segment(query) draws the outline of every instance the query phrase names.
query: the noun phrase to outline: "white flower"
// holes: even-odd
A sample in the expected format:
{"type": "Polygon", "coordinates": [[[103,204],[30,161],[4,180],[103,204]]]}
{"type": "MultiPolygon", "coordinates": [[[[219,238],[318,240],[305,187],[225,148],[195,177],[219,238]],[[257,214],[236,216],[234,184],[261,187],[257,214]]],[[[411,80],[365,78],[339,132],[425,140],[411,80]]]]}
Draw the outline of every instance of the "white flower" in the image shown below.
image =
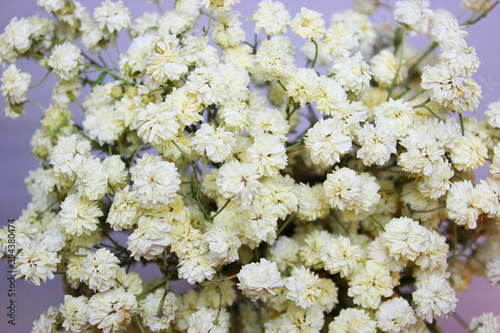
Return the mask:
{"type": "Polygon", "coordinates": [[[462,225],[467,224],[468,228],[475,229],[477,225],[477,219],[481,211],[477,206],[476,202],[477,198],[477,192],[473,184],[469,181],[462,181],[453,183],[448,193],[446,200],[446,206],[449,217],[455,220],[455,223],[462,225]]]}
{"type": "Polygon", "coordinates": [[[454,145],[451,150],[451,157],[453,164],[458,170],[463,171],[469,171],[477,168],[483,165],[488,156],[488,150],[486,144],[482,142],[480,138],[476,136],[469,135],[467,136],[462,136],[454,145]]]}
{"type": "Polygon", "coordinates": [[[283,3],[279,1],[263,0],[258,3],[258,9],[248,18],[255,21],[255,28],[254,30],[257,34],[262,28],[266,34],[271,35],[275,34],[276,35],[282,34],[286,32],[287,28],[291,21],[290,15],[283,3]]]}
{"type": "Polygon", "coordinates": [[[64,304],[59,305],[59,310],[61,314],[64,319],[62,326],[67,330],[72,333],[76,333],[84,331],[89,327],[88,318],[88,299],[84,296],[75,297],[68,295],[64,295],[64,304]]]}
{"type": "Polygon", "coordinates": [[[371,319],[368,313],[367,313],[362,309],[350,308],[342,309],[337,317],[329,324],[328,329],[328,333],[348,333],[352,332],[363,333],[376,333],[376,322],[371,319]]]}
{"type": "Polygon", "coordinates": [[[63,9],[66,4],[65,0],[37,0],[37,5],[41,7],[48,12],[56,12],[59,10],[63,9]]]}
{"type": "Polygon", "coordinates": [[[256,137],[253,145],[246,151],[246,162],[254,165],[259,173],[265,176],[274,176],[278,174],[280,170],[285,168],[287,164],[287,158],[285,146],[280,141],[279,137],[277,136],[267,134],[263,134],[256,137]]]}
{"type": "Polygon", "coordinates": [[[305,308],[311,307],[318,299],[321,293],[319,278],[319,276],[305,267],[295,267],[292,272],[290,277],[285,279],[285,288],[287,289],[286,298],[294,301],[296,305],[305,308]]]}
{"type": "Polygon", "coordinates": [[[305,68],[295,68],[290,70],[289,74],[286,78],[284,82],[284,87],[285,85],[287,95],[292,98],[294,102],[299,103],[302,107],[306,105],[306,103],[314,103],[317,99],[320,93],[319,86],[319,77],[313,69],[305,68]]]}
{"type": "Polygon", "coordinates": [[[107,249],[102,248],[93,253],[89,254],[82,262],[83,270],[79,281],[86,283],[91,290],[102,292],[107,290],[116,286],[116,281],[115,279],[118,272],[120,260],[112,253],[107,249]]]}
{"type": "Polygon", "coordinates": [[[397,297],[382,303],[375,314],[378,328],[385,332],[403,332],[408,331],[409,327],[417,322],[413,308],[410,305],[407,300],[400,297],[397,297]]]}
{"type": "Polygon", "coordinates": [[[323,41],[323,47],[327,53],[330,58],[329,60],[335,60],[333,58],[348,57],[351,50],[358,46],[360,36],[356,33],[356,29],[352,25],[345,22],[340,22],[331,26],[326,32],[323,41]]]}
{"type": "Polygon", "coordinates": [[[483,313],[482,315],[472,318],[469,327],[469,331],[481,333],[495,333],[500,332],[500,316],[495,316],[491,313],[483,313]]]}
{"type": "Polygon", "coordinates": [[[44,282],[48,279],[53,279],[54,277],[53,271],[57,271],[57,265],[61,261],[56,252],[49,251],[46,243],[42,242],[40,237],[38,237],[22,249],[15,259],[16,271],[15,279],[24,279],[29,282],[38,286],[40,282],[44,282]]]}
{"type": "Polygon", "coordinates": [[[139,261],[142,256],[147,260],[151,260],[162,253],[172,242],[172,238],[169,233],[171,226],[166,220],[153,217],[141,216],[138,221],[138,226],[129,237],[127,242],[128,248],[135,260],[139,261]]]}
{"type": "Polygon", "coordinates": [[[98,111],[92,108],[88,112],[83,124],[84,129],[89,133],[89,137],[97,141],[102,145],[106,143],[110,144],[118,140],[125,129],[124,117],[113,105],[103,105],[98,108],[98,111]]]}
{"type": "Polygon", "coordinates": [[[97,293],[90,298],[88,304],[88,312],[89,322],[91,325],[95,325],[105,333],[114,332],[127,325],[130,323],[137,310],[137,303],[136,298],[133,294],[126,292],[121,287],[119,288],[97,293]]]}
{"type": "Polygon", "coordinates": [[[354,297],[353,302],[365,308],[377,309],[379,307],[382,297],[389,297],[393,294],[392,285],[392,278],[389,271],[385,265],[379,264],[372,260],[368,260],[365,264],[363,268],[356,271],[349,283],[348,296],[354,297]]]}
{"type": "Polygon", "coordinates": [[[369,123],[366,123],[356,134],[358,138],[359,142],[362,146],[357,152],[357,157],[362,159],[364,164],[368,166],[373,164],[382,165],[386,163],[390,158],[392,154],[397,154],[396,145],[396,138],[393,132],[389,128],[382,125],[378,125],[375,127],[369,123]]]}
{"type": "Polygon", "coordinates": [[[221,67],[212,65],[205,67],[197,67],[189,76],[185,87],[190,92],[197,95],[198,101],[208,106],[212,104],[222,104],[229,97],[230,82],[223,76],[221,67]]]}
{"type": "Polygon", "coordinates": [[[327,179],[324,183],[326,198],[332,208],[336,208],[342,211],[346,210],[354,212],[356,215],[369,212],[376,204],[381,196],[377,193],[380,186],[376,183],[375,178],[366,173],[359,175],[353,170],[348,168],[337,168],[335,171],[327,175],[327,179]]]}
{"type": "Polygon", "coordinates": [[[222,225],[216,222],[207,233],[203,235],[204,240],[207,242],[209,249],[208,255],[211,261],[213,261],[217,265],[230,263],[238,260],[239,256],[238,250],[241,246],[241,241],[238,236],[228,227],[222,225]]]}
{"type": "Polygon", "coordinates": [[[351,245],[350,239],[342,236],[337,237],[339,238],[331,238],[324,243],[320,251],[321,255],[321,259],[324,263],[326,269],[332,274],[340,273],[340,277],[347,277],[352,273],[361,259],[361,250],[359,246],[355,245],[351,245]]]}
{"type": "Polygon", "coordinates": [[[238,280],[240,281],[237,285],[244,295],[255,301],[259,299],[265,302],[272,295],[276,295],[273,289],[280,288],[284,286],[281,275],[275,262],[271,262],[264,258],[261,258],[259,263],[252,263],[244,265],[238,274],[238,280]]]}
{"type": "Polygon", "coordinates": [[[488,108],[485,112],[486,118],[489,124],[494,127],[499,128],[500,128],[500,100],[498,101],[493,103],[489,103],[488,108]]]}
{"type": "Polygon", "coordinates": [[[218,163],[227,160],[231,155],[236,144],[234,132],[226,131],[224,127],[215,127],[204,122],[196,132],[191,142],[192,148],[200,155],[206,154],[211,161],[218,163]]]}
{"type": "Polygon", "coordinates": [[[243,213],[239,221],[240,225],[240,230],[242,243],[247,245],[252,249],[258,246],[263,240],[269,244],[273,244],[276,238],[277,226],[278,219],[277,215],[267,209],[267,207],[263,205],[262,201],[255,201],[252,205],[244,208],[243,213]]]}
{"type": "Polygon", "coordinates": [[[76,176],[75,185],[79,195],[90,200],[99,200],[107,193],[108,185],[108,175],[99,159],[84,158],[79,166],[75,171],[76,176]]]}
{"type": "Polygon", "coordinates": [[[485,273],[488,280],[491,286],[494,286],[500,282],[500,256],[498,255],[493,255],[488,261],[486,265],[486,269],[485,273]]]}
{"type": "Polygon", "coordinates": [[[361,52],[357,52],[353,57],[342,57],[337,59],[330,69],[330,73],[334,73],[334,78],[343,86],[346,91],[351,91],[355,94],[359,95],[368,89],[371,76],[371,72],[368,64],[363,58],[361,52]]]}
{"type": "Polygon", "coordinates": [[[78,47],[74,45],[67,41],[66,43],[58,45],[53,50],[48,62],[48,65],[53,69],[56,76],[62,80],[71,80],[77,75],[79,70],[78,63],[82,61],[81,51],[78,47]]]}
{"type": "Polygon", "coordinates": [[[333,172],[328,174],[324,185],[327,199],[332,207],[341,210],[349,209],[352,210],[362,201],[362,182],[361,178],[354,170],[347,168],[337,169],[333,172]]]}
{"type": "Polygon", "coordinates": [[[245,40],[245,31],[241,27],[242,23],[240,20],[241,15],[237,12],[227,12],[218,16],[217,21],[213,22],[213,26],[211,28],[214,42],[222,48],[232,47],[237,46],[241,42],[245,40]]]}
{"type": "Polygon", "coordinates": [[[168,80],[175,81],[180,79],[188,71],[188,67],[185,63],[185,59],[178,48],[178,40],[174,35],[170,35],[166,35],[158,38],[152,42],[150,54],[146,58],[145,63],[147,74],[156,82],[160,84],[165,84],[168,80]]]}
{"type": "Polygon", "coordinates": [[[211,11],[212,10],[216,9],[218,13],[223,13],[231,10],[231,9],[235,4],[239,3],[240,0],[201,0],[201,4],[205,6],[206,9],[211,11]]]}
{"type": "Polygon", "coordinates": [[[417,258],[420,253],[425,250],[426,246],[425,242],[427,237],[426,228],[420,225],[418,222],[406,217],[400,218],[393,218],[389,223],[385,225],[385,231],[382,235],[382,242],[389,250],[390,255],[394,257],[397,261],[401,257],[413,261],[417,258]]]}
{"type": "Polygon", "coordinates": [[[301,183],[294,186],[294,192],[298,198],[299,206],[297,217],[303,220],[308,221],[313,221],[319,218],[323,218],[327,216],[330,210],[329,204],[325,196],[325,190],[323,184],[317,184],[311,187],[306,184],[301,183]]]}
{"type": "Polygon", "coordinates": [[[165,101],[157,104],[151,102],[147,104],[145,108],[139,109],[136,116],[137,134],[144,139],[145,142],[156,144],[160,144],[166,141],[173,140],[179,131],[180,125],[176,118],[181,111],[173,105],[172,100],[169,95],[165,101]]]}
{"type": "Polygon", "coordinates": [[[391,131],[395,133],[398,138],[406,137],[409,126],[414,122],[414,117],[415,111],[410,103],[401,99],[397,100],[390,98],[388,101],[384,102],[375,108],[375,122],[377,126],[382,125],[388,127],[391,131]]]}
{"type": "Polygon", "coordinates": [[[419,173],[428,176],[434,171],[435,165],[441,162],[445,152],[443,148],[432,135],[416,128],[409,131],[407,136],[400,140],[401,145],[406,148],[406,152],[401,153],[398,157],[398,165],[402,166],[403,171],[414,173],[419,173]]]}
{"type": "Polygon", "coordinates": [[[295,240],[286,236],[280,236],[268,250],[268,258],[273,262],[277,264],[280,271],[285,271],[290,268],[294,268],[298,262],[298,256],[299,246],[295,240]]]}
{"type": "Polygon", "coordinates": [[[265,178],[262,183],[261,194],[260,192],[259,200],[281,219],[285,219],[287,215],[297,211],[298,203],[298,199],[294,191],[294,186],[287,183],[287,177],[283,177],[279,174],[278,176],[265,178]]]}
{"type": "Polygon", "coordinates": [[[424,197],[432,199],[437,199],[445,194],[450,189],[451,185],[450,179],[455,175],[449,162],[445,160],[441,160],[434,164],[434,170],[430,175],[422,177],[417,186],[419,191],[424,197]]]}
{"type": "Polygon", "coordinates": [[[159,206],[168,204],[173,202],[177,196],[177,192],[180,188],[181,180],[175,164],[171,162],[158,160],[153,160],[149,161],[149,155],[145,154],[142,158],[138,160],[136,165],[132,167],[130,171],[132,178],[134,190],[138,192],[139,201],[146,206],[159,206]]]}
{"type": "Polygon", "coordinates": [[[189,317],[187,321],[188,325],[187,333],[224,333],[229,331],[230,323],[229,313],[224,309],[220,311],[220,313],[216,310],[203,307],[201,309],[195,312],[189,317]]]}
{"type": "Polygon", "coordinates": [[[320,118],[316,124],[312,128],[307,131],[306,137],[304,140],[306,148],[310,151],[313,163],[318,164],[323,163],[327,165],[333,165],[340,161],[340,157],[346,153],[351,149],[352,143],[351,138],[343,133],[342,129],[343,125],[342,122],[335,118],[324,119],[320,118]]]}
{"type": "Polygon", "coordinates": [[[396,21],[409,27],[411,35],[416,35],[417,33],[421,33],[426,34],[431,22],[433,15],[432,10],[428,9],[431,3],[427,0],[407,0],[396,2],[396,7],[394,11],[394,17],[396,21]]]}
{"type": "MultiPolygon", "coordinates": [[[[2,46],[3,48],[7,48],[12,52],[16,51],[22,54],[26,52],[30,47],[32,43],[31,35],[35,33],[35,28],[27,18],[23,18],[19,19],[15,17],[10,20],[9,24],[5,28],[4,33],[1,35],[5,42],[2,46]]],[[[9,62],[14,62],[17,58],[14,54],[14,60],[9,62]]]]}
{"type": "Polygon", "coordinates": [[[164,288],[160,288],[149,294],[145,298],[139,301],[138,308],[139,313],[143,319],[145,325],[153,331],[158,331],[168,329],[178,307],[176,303],[177,300],[175,296],[172,292],[167,292],[164,288]]]}
{"type": "Polygon", "coordinates": [[[441,63],[435,66],[427,65],[423,70],[421,86],[429,92],[431,100],[449,109],[454,112],[460,113],[465,112],[474,112],[477,108],[481,98],[481,87],[471,78],[465,77],[460,73],[459,68],[453,67],[446,63],[441,63]]]}
{"type": "Polygon", "coordinates": [[[456,308],[457,299],[454,291],[448,282],[437,273],[431,273],[422,279],[416,281],[417,290],[412,294],[413,300],[417,306],[416,312],[419,317],[428,322],[432,322],[436,318],[451,314],[456,308]]]}
{"type": "Polygon", "coordinates": [[[99,223],[98,217],[103,216],[103,213],[98,205],[98,201],[92,201],[85,197],[77,194],[72,194],[67,196],[61,206],[61,210],[58,215],[59,217],[59,222],[65,234],[76,236],[78,237],[82,235],[90,235],[91,232],[96,230],[99,223]]]}
{"type": "MultiPolygon", "coordinates": [[[[208,253],[199,249],[193,249],[186,254],[180,258],[178,268],[178,274],[180,278],[186,279],[188,283],[193,284],[196,282],[201,282],[205,280],[211,280],[214,274],[216,273],[210,262],[208,257],[208,253]]],[[[197,247],[199,248],[199,244],[197,247]]]]}
{"type": "Polygon", "coordinates": [[[399,66],[399,61],[394,54],[394,53],[386,49],[384,49],[372,58],[370,62],[370,67],[372,71],[374,79],[381,85],[386,86],[390,86],[395,77],[397,72],[397,76],[395,82],[397,84],[402,82],[406,79],[407,73],[407,67],[404,65],[399,66]]]}
{"type": "Polygon", "coordinates": [[[449,246],[446,242],[446,238],[434,230],[426,229],[427,237],[425,249],[418,257],[415,261],[415,264],[419,266],[423,269],[441,270],[445,270],[447,266],[447,257],[449,246]]]}
{"type": "Polygon", "coordinates": [[[224,164],[219,170],[216,180],[216,184],[219,192],[224,198],[233,200],[238,203],[244,206],[250,205],[253,200],[260,192],[261,184],[259,180],[261,174],[257,172],[257,169],[254,165],[246,163],[241,163],[235,160],[224,164]]]}
{"type": "Polygon", "coordinates": [[[31,75],[27,73],[21,73],[14,63],[7,67],[4,71],[1,78],[2,84],[1,88],[2,94],[6,99],[9,104],[19,104],[23,103],[27,99],[26,95],[31,81],[31,75]]]}
{"type": "Polygon", "coordinates": [[[107,0],[102,2],[100,7],[95,8],[94,13],[94,17],[100,28],[102,30],[106,33],[113,33],[126,28],[130,25],[131,19],[131,14],[128,9],[124,6],[122,1],[114,2],[107,0]]]}
{"type": "Polygon", "coordinates": [[[324,20],[321,18],[322,14],[312,10],[302,7],[301,12],[297,14],[290,24],[292,31],[298,36],[304,38],[309,38],[318,40],[322,38],[325,32],[324,20]]]}
{"type": "Polygon", "coordinates": [[[322,309],[318,304],[305,309],[301,307],[290,305],[286,310],[286,312],[279,317],[276,330],[268,330],[268,323],[264,324],[267,332],[288,332],[292,333],[309,332],[320,332],[320,331],[324,325],[324,315],[322,309]]]}

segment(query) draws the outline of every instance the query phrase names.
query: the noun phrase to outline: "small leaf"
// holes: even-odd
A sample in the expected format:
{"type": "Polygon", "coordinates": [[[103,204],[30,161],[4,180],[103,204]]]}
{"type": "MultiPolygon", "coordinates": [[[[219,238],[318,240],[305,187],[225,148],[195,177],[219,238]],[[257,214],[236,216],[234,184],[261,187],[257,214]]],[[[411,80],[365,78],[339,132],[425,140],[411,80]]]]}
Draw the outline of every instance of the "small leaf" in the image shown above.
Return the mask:
{"type": "Polygon", "coordinates": [[[95,83],[97,84],[95,85],[99,85],[102,84],[102,83],[104,79],[107,74],[107,73],[103,71],[99,76],[95,83]]]}
{"type": "Polygon", "coordinates": [[[42,138],[53,136],[59,133],[59,129],[55,129],[51,131],[46,134],[47,135],[42,136],[42,138]]]}

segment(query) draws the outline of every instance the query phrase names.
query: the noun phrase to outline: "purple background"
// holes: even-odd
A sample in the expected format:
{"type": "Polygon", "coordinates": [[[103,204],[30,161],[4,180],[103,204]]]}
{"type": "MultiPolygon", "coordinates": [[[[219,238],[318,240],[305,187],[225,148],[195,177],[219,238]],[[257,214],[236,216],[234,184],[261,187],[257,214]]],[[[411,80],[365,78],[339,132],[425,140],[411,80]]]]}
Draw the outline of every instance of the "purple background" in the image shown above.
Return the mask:
{"type": "MultiPolygon", "coordinates": [[[[30,170],[34,170],[38,166],[38,162],[30,153],[30,139],[32,134],[39,126],[39,121],[42,116],[42,111],[32,104],[26,104],[26,114],[15,121],[0,114],[0,225],[5,225],[8,219],[18,217],[29,201],[29,195],[25,187],[24,180],[30,170]]],[[[28,332],[34,319],[51,305],[57,306],[63,301],[63,294],[61,290],[61,277],[57,276],[40,287],[34,287],[23,281],[17,281],[17,294],[16,298],[17,310],[16,327],[7,324],[6,307],[9,301],[7,297],[7,264],[5,260],[0,260],[0,332],[28,332]]],[[[468,43],[475,46],[482,63],[474,78],[482,86],[483,98],[476,116],[482,119],[488,104],[500,99],[500,68],[498,61],[500,50],[500,8],[496,8],[481,22],[467,29],[469,33],[468,43]]],[[[467,322],[474,316],[490,311],[500,315],[500,292],[498,287],[491,288],[483,277],[475,277],[468,292],[460,295],[457,311],[467,322]]],[[[0,0],[0,32],[4,29],[12,17],[16,16],[20,17],[29,16],[37,13],[42,16],[48,15],[36,6],[35,0],[0,0]]],[[[351,7],[351,1],[316,0],[312,1],[291,1],[283,0],[293,18],[303,5],[323,13],[323,17],[328,25],[332,14],[351,7]]],[[[28,92],[28,99],[36,101],[46,107],[50,104],[53,79],[52,74],[43,85],[28,92]]],[[[46,72],[32,61],[22,60],[17,62],[19,68],[32,74],[32,84],[39,82],[46,72]]],[[[144,11],[157,11],[157,7],[140,0],[124,0],[125,4],[136,18],[144,11]]],[[[432,9],[445,8],[458,15],[462,10],[458,1],[437,0],[432,2],[432,9]]],[[[241,0],[237,8],[247,18],[257,7],[258,1],[241,0]]],[[[446,332],[464,332],[455,319],[441,320],[439,326],[446,332]]],[[[408,37],[407,41],[421,47],[428,44],[428,39],[408,37]]],[[[81,1],[91,12],[101,2],[94,0],[81,1]]],[[[253,28],[251,24],[244,22],[248,40],[253,40],[253,28]]],[[[388,16],[383,11],[372,20],[375,24],[385,21],[388,16]]],[[[81,123],[81,111],[72,104],[71,109],[77,116],[77,122],[81,123]]],[[[161,5],[165,10],[173,6],[173,0],[167,0],[161,5]]],[[[0,96],[0,111],[3,115],[5,100],[0,96]]],[[[126,49],[127,45],[123,44],[119,47],[123,53],[126,49]]],[[[302,44],[297,37],[294,41],[297,46],[302,44]]],[[[155,275],[154,270],[150,270],[147,275],[155,275]]],[[[488,171],[483,168],[481,178],[488,171]]],[[[207,20],[203,18],[205,25],[207,20]]]]}

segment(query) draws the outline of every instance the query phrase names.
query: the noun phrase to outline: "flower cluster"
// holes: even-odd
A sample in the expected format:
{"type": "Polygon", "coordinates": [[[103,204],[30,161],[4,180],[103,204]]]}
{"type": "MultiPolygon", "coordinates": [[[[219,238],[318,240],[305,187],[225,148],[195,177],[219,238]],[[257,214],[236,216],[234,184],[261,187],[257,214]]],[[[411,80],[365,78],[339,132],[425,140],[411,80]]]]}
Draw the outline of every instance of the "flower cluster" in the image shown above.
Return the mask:
{"type": "MultiPolygon", "coordinates": [[[[393,24],[376,25],[369,16],[378,10],[380,1],[356,0],[355,9],[333,14],[331,18],[305,7],[293,16],[281,1],[262,0],[248,19],[253,22],[255,35],[248,38],[236,0],[177,0],[172,8],[162,13],[147,13],[134,18],[122,2],[106,0],[91,13],[80,2],[67,0],[37,0],[48,15],[12,19],[0,37],[1,91],[7,102],[6,116],[19,118],[29,100],[31,76],[15,66],[20,57],[34,58],[45,70],[55,76],[51,105],[41,106],[44,114],[30,144],[41,165],[26,180],[32,199],[15,223],[17,245],[15,276],[37,286],[58,274],[64,275],[65,302],[41,315],[33,324],[33,332],[367,332],[436,332],[438,319],[452,314],[457,306],[456,292],[466,290],[471,274],[485,275],[492,285],[500,283],[500,102],[490,104],[484,121],[463,114],[477,110],[482,90],[473,77],[480,63],[474,48],[466,43],[466,28],[488,14],[498,1],[463,1],[471,16],[462,23],[446,10],[430,10],[428,0],[403,0],[393,3],[393,24]],[[139,273],[142,265],[158,265],[162,276],[145,282],[139,273]],[[427,35],[431,44],[421,52],[410,46],[410,36],[427,35]],[[176,295],[169,281],[186,280],[192,289],[176,295]],[[474,169],[489,164],[490,177],[474,182],[474,169]],[[302,67],[293,41],[302,39],[306,65],[302,67]],[[118,51],[118,37],[126,32],[131,40],[125,51],[118,51]],[[78,124],[72,111],[79,108],[85,119],[78,124]],[[116,47],[119,59],[113,59],[107,49],[116,47]]],[[[499,317],[489,313],[473,319],[469,329],[480,332],[499,332],[499,317]]],[[[8,256],[7,228],[0,230],[0,257],[8,256]]]]}

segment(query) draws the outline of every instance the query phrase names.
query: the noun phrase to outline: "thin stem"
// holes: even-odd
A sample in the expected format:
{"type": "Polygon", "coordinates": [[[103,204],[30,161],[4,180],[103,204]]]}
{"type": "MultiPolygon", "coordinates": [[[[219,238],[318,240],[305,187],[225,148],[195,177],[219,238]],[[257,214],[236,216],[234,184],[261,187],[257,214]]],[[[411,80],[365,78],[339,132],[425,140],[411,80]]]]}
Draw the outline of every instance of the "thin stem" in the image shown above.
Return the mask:
{"type": "Polygon", "coordinates": [[[134,318],[136,321],[139,328],[141,332],[141,333],[145,333],[145,331],[142,325],[139,320],[137,315],[135,315],[134,318]]]}
{"type": "Polygon", "coordinates": [[[279,230],[278,229],[277,235],[281,234],[281,233],[286,227],[295,216],[298,212],[299,211],[299,207],[296,212],[292,213],[289,217],[283,224],[279,230]]]}
{"type": "Polygon", "coordinates": [[[457,312],[453,312],[452,314],[453,316],[463,328],[467,330],[468,329],[468,325],[465,321],[457,312]]]}
{"type": "Polygon", "coordinates": [[[385,232],[385,229],[380,222],[371,215],[369,216],[371,220],[372,219],[382,230],[383,231],[385,232]]]}
{"type": "Polygon", "coordinates": [[[478,21],[487,16],[487,14],[497,6],[500,2],[500,1],[496,1],[489,9],[485,11],[479,16],[475,18],[474,17],[477,13],[481,11],[486,4],[487,4],[488,0],[484,0],[484,1],[480,8],[475,12],[473,14],[466,22],[464,22],[463,26],[471,25],[478,22],[478,21]]]}
{"type": "Polygon", "coordinates": [[[41,80],[41,81],[36,84],[32,86],[29,86],[29,89],[32,89],[37,87],[43,83],[48,76],[50,74],[51,70],[48,70],[47,72],[41,80]]]}
{"type": "Polygon", "coordinates": [[[86,63],[78,62],[79,65],[99,69],[111,75],[117,79],[128,85],[134,85],[134,84],[128,81],[106,68],[101,67],[86,63]]]}
{"type": "Polygon", "coordinates": [[[164,14],[164,10],[162,8],[159,3],[159,1],[155,1],[155,3],[161,14],[164,14]]]}
{"type": "Polygon", "coordinates": [[[215,9],[214,7],[210,13],[209,18],[208,27],[207,29],[203,28],[204,32],[203,38],[204,37],[208,34],[208,33],[210,29],[211,25],[211,24],[213,13],[215,10],[215,9]]]}
{"type": "Polygon", "coordinates": [[[212,216],[208,219],[212,220],[216,218],[215,217],[219,215],[227,206],[231,200],[232,199],[228,199],[224,205],[217,211],[215,215],[212,216]]]}
{"type": "Polygon", "coordinates": [[[461,133],[463,137],[464,135],[464,129],[463,118],[462,113],[459,113],[459,117],[461,129],[461,133]]]}
{"type": "Polygon", "coordinates": [[[282,87],[284,91],[287,91],[286,87],[284,86],[280,80],[277,80],[277,83],[282,87]]]}
{"type": "Polygon", "coordinates": [[[207,286],[214,283],[224,282],[225,281],[230,280],[236,277],[239,273],[238,271],[238,273],[228,276],[219,280],[206,281],[201,283],[202,286],[207,286]]]}
{"type": "Polygon", "coordinates": [[[430,97],[426,99],[423,103],[413,106],[413,109],[421,108],[427,105],[430,101],[430,97]]]}
{"type": "Polygon", "coordinates": [[[113,66],[114,69],[117,69],[117,67],[109,52],[107,48],[106,47],[105,51],[108,57],[108,58],[113,66]]]}
{"type": "Polygon", "coordinates": [[[418,213],[422,213],[431,212],[439,210],[444,209],[447,207],[445,206],[440,206],[442,207],[433,208],[435,209],[423,210],[413,210],[413,212],[418,213]]]}
{"type": "Polygon", "coordinates": [[[317,42],[313,39],[315,38],[311,38],[311,41],[314,43],[315,47],[315,54],[314,59],[311,65],[311,68],[314,68],[315,65],[317,60],[318,54],[318,50],[319,48],[317,42]]]}
{"type": "Polygon", "coordinates": [[[403,63],[403,56],[405,39],[407,31],[404,27],[400,45],[401,49],[400,50],[400,54],[398,67],[394,76],[392,80],[387,99],[387,101],[389,101],[391,97],[392,92],[397,82],[399,74],[401,70],[403,63]]]}
{"type": "Polygon", "coordinates": [[[348,233],[348,231],[346,227],[340,220],[335,213],[335,212],[332,211],[332,216],[333,216],[335,221],[339,224],[346,233],[348,233]]]}
{"type": "Polygon", "coordinates": [[[132,164],[137,155],[147,144],[148,143],[145,143],[139,147],[134,153],[132,156],[130,163],[131,164],[132,164]]]}
{"type": "Polygon", "coordinates": [[[44,113],[45,111],[45,110],[42,106],[42,105],[37,102],[31,100],[27,100],[23,103],[31,103],[35,105],[40,108],[44,113]]]}
{"type": "Polygon", "coordinates": [[[205,209],[202,204],[198,201],[194,199],[182,191],[180,189],[177,193],[183,197],[191,201],[197,205],[202,211],[205,217],[207,217],[207,214],[205,209]]]}
{"type": "Polygon", "coordinates": [[[155,291],[157,289],[164,285],[169,281],[167,280],[165,280],[146,291],[137,296],[136,297],[137,300],[139,300],[145,297],[150,294],[150,293],[155,291]]]}

